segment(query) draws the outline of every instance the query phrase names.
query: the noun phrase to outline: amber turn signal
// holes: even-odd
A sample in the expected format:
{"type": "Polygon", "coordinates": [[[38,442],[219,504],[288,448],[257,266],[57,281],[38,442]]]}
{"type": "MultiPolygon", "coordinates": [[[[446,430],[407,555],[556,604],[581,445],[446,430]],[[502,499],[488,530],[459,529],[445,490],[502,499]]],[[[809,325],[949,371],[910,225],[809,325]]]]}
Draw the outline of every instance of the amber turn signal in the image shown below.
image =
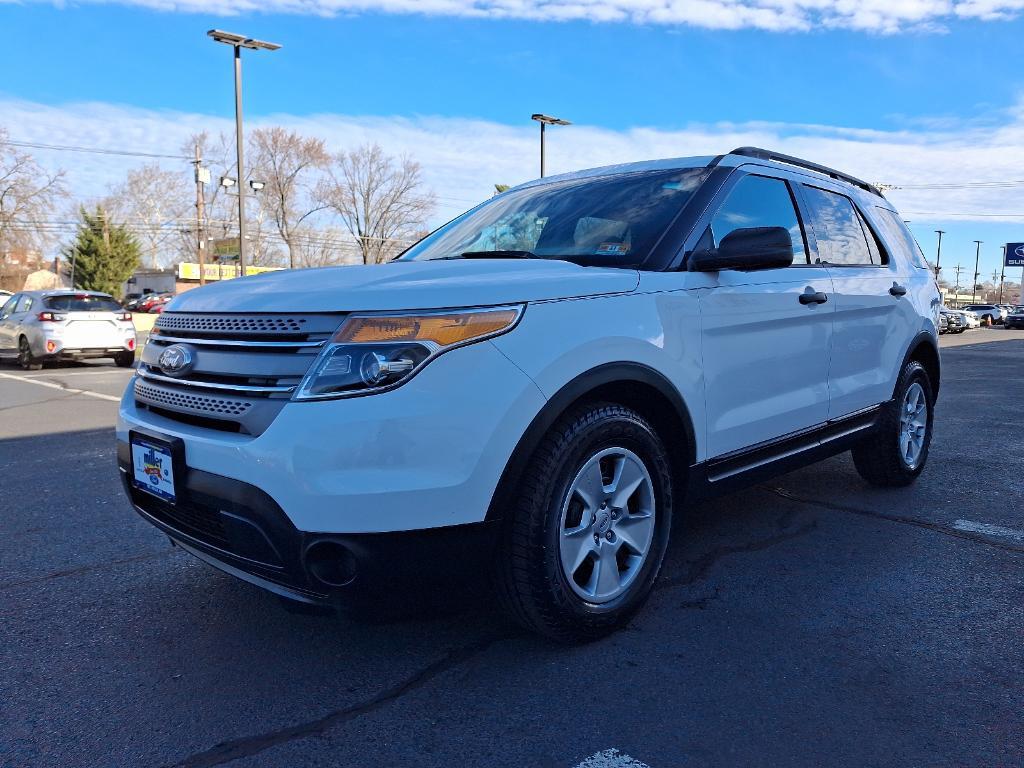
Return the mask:
{"type": "Polygon", "coordinates": [[[514,324],[520,312],[515,308],[501,308],[499,309],[469,310],[447,313],[415,315],[373,315],[355,316],[348,319],[337,332],[332,340],[336,343],[427,342],[431,342],[441,347],[446,347],[502,332],[514,324]]]}

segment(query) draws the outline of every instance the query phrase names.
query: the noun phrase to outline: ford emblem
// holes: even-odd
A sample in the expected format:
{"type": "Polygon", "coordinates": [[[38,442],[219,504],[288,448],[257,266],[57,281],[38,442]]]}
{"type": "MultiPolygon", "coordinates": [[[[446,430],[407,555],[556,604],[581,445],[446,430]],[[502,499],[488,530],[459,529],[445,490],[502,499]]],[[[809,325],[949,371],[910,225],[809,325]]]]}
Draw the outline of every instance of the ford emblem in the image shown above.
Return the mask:
{"type": "Polygon", "coordinates": [[[192,368],[194,364],[194,356],[191,348],[181,344],[174,344],[164,349],[158,359],[158,365],[162,372],[170,376],[181,376],[187,374],[192,368]]]}

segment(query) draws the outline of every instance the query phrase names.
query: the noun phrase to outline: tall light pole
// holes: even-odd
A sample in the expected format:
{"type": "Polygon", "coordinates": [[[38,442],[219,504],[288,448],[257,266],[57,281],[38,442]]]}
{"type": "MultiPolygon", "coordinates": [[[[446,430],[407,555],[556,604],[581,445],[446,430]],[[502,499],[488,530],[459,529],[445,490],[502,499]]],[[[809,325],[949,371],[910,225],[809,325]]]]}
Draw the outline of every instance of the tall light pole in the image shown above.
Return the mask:
{"type": "Polygon", "coordinates": [[[972,287],[972,304],[976,303],[977,281],[980,273],[978,268],[980,256],[980,246],[983,241],[976,241],[976,252],[976,262],[972,287]]]}
{"type": "Polygon", "coordinates": [[[279,44],[258,40],[234,33],[213,29],[206,34],[215,41],[233,46],[234,52],[235,114],[236,118],[236,147],[238,190],[239,236],[239,275],[244,277],[246,273],[246,261],[245,254],[246,244],[245,221],[245,191],[243,159],[243,129],[241,83],[241,48],[253,49],[276,50],[280,48],[279,44]]]}
{"type": "Polygon", "coordinates": [[[998,303],[1003,303],[1003,285],[1005,281],[1005,264],[1006,260],[1005,256],[1006,252],[1006,247],[1005,245],[1001,247],[1003,256],[1002,257],[1002,263],[999,275],[999,294],[998,303]]]}
{"type": "Polygon", "coordinates": [[[542,179],[545,175],[545,131],[546,125],[557,125],[564,126],[571,125],[570,121],[539,113],[531,114],[531,119],[540,123],[540,176],[542,179]]]}
{"type": "Polygon", "coordinates": [[[945,231],[941,230],[934,230],[938,235],[938,239],[935,274],[937,281],[939,278],[939,274],[941,269],[940,265],[941,253],[941,247],[942,237],[945,231]]]}

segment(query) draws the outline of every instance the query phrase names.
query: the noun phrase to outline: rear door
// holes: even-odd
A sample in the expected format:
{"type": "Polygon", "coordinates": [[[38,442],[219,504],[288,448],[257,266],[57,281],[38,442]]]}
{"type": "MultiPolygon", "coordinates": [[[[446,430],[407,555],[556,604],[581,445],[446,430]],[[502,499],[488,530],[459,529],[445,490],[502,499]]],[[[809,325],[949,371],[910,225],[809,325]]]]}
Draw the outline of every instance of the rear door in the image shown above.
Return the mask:
{"type": "Polygon", "coordinates": [[[877,235],[853,200],[840,190],[809,183],[802,185],[801,192],[816,243],[818,263],[826,266],[835,291],[835,322],[829,378],[830,401],[829,418],[834,419],[889,400],[892,396],[894,375],[919,324],[917,315],[907,296],[909,279],[905,265],[889,256],[877,235]]]}
{"type": "Polygon", "coordinates": [[[780,226],[790,231],[796,256],[793,267],[750,271],[725,270],[704,275],[710,282],[707,290],[699,292],[703,367],[705,376],[708,456],[714,458],[823,423],[828,416],[828,366],[834,310],[831,280],[825,267],[809,263],[807,245],[789,181],[768,175],[743,175],[720,195],[701,238],[701,246],[717,247],[723,237],[738,228],[780,226]],[[823,294],[824,302],[801,301],[802,294],[823,294]]]}

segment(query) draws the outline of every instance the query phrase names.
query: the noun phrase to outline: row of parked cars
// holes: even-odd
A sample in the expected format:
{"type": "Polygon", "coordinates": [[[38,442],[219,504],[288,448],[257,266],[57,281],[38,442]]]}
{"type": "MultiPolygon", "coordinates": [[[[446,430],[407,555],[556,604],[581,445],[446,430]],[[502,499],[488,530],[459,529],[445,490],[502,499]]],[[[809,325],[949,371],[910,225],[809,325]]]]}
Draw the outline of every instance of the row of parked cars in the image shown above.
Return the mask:
{"type": "Polygon", "coordinates": [[[125,302],[124,306],[128,311],[142,313],[153,313],[158,314],[162,312],[165,305],[174,297],[174,293],[147,293],[136,297],[130,298],[125,302]]]}
{"type": "Polygon", "coordinates": [[[960,309],[954,309],[943,307],[940,314],[939,333],[961,333],[969,329],[980,327],[982,325],[1003,324],[1007,329],[1024,327],[1024,305],[988,304],[972,304],[960,309]]]}

